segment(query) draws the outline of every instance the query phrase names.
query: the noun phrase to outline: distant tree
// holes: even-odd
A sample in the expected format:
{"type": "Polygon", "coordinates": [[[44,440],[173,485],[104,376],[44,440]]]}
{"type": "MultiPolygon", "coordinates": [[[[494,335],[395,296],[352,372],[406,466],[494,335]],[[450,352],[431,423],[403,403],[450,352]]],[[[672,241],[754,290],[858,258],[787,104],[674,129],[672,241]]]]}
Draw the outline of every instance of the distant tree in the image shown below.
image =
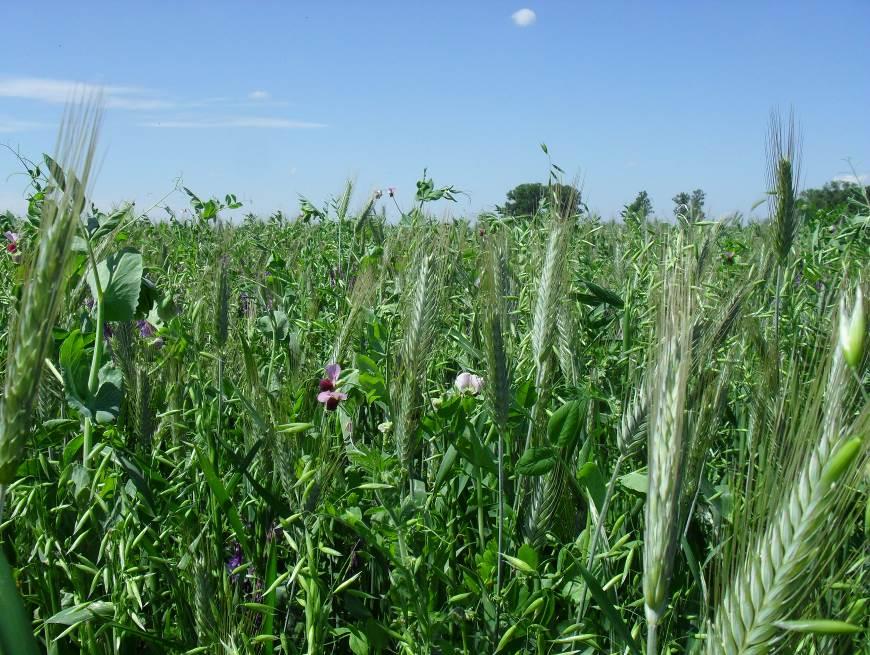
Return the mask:
{"type": "Polygon", "coordinates": [[[652,203],[647,192],[642,189],[637,195],[633,201],[629,204],[625,205],[621,213],[621,216],[625,222],[642,222],[652,215],[653,211],[652,203]]]}
{"type": "Polygon", "coordinates": [[[499,208],[502,213],[510,216],[534,215],[544,202],[550,203],[548,195],[551,191],[563,206],[566,213],[574,214],[579,213],[581,205],[580,196],[580,191],[573,186],[556,183],[550,186],[540,183],[523,183],[506,193],[507,200],[504,206],[499,208]]]}
{"type": "Polygon", "coordinates": [[[866,196],[870,196],[870,186],[864,187],[853,182],[836,180],[828,183],[819,189],[808,189],[802,192],[800,196],[804,210],[808,216],[815,216],[823,212],[840,212],[859,202],[866,202],[866,196]]]}
{"type": "Polygon", "coordinates": [[[704,211],[705,193],[702,189],[696,189],[690,193],[684,192],[679,193],[672,199],[675,204],[674,213],[675,217],[683,217],[692,222],[702,221],[707,217],[704,211]]]}

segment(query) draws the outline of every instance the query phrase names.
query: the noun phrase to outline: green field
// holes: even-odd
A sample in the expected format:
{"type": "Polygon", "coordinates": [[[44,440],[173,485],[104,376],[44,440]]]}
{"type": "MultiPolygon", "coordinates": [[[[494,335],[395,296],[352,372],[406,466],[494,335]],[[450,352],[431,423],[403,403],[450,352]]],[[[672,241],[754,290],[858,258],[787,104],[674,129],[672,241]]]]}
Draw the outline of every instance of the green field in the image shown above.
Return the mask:
{"type": "Polygon", "coordinates": [[[30,166],[33,183],[27,215],[4,217],[8,246],[0,262],[0,357],[4,363],[0,431],[0,654],[42,653],[475,653],[867,653],[870,412],[865,336],[870,202],[860,186],[846,190],[840,202],[820,207],[799,192],[789,129],[773,123],[769,152],[769,221],[701,221],[689,208],[671,221],[626,212],[622,221],[603,221],[572,201],[555,166],[543,201],[533,215],[498,213],[445,222],[426,209],[454,192],[423,177],[414,202],[388,221],[387,197],[354,195],[351,185],[321,207],[304,201],[299,215],[226,220],[236,198],[191,199],[190,219],[152,222],[129,207],[100,211],[89,203],[92,126],[86,113],[67,123],[58,154],[30,166]]]}

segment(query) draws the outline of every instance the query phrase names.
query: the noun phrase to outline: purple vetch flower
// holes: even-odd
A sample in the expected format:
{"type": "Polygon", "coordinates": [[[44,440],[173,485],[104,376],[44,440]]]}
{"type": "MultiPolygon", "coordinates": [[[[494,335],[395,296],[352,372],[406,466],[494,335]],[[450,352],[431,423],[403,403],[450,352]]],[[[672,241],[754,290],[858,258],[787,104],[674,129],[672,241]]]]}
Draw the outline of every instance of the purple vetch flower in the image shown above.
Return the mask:
{"type": "Polygon", "coordinates": [[[334,411],[338,406],[339,402],[347,399],[347,395],[341,392],[336,389],[336,384],[341,372],[340,364],[332,363],[325,367],[325,377],[320,380],[319,385],[320,392],[317,397],[318,402],[323,403],[328,411],[334,411]]]}
{"type": "Polygon", "coordinates": [[[393,187],[388,187],[388,194],[390,198],[394,198],[395,197],[396,189],[393,187]]]}
{"type": "Polygon", "coordinates": [[[460,393],[470,393],[473,395],[477,395],[482,389],[484,385],[484,379],[481,377],[468,372],[461,372],[457,377],[454,384],[456,390],[460,393]]]}
{"type": "Polygon", "coordinates": [[[345,400],[349,397],[344,393],[337,391],[323,391],[317,395],[317,400],[325,405],[325,407],[328,411],[332,411],[336,410],[340,402],[345,400]]]}
{"type": "Polygon", "coordinates": [[[151,346],[157,350],[161,350],[164,347],[165,343],[163,338],[161,337],[157,337],[153,342],[152,340],[151,346]]]}
{"type": "Polygon", "coordinates": [[[341,367],[336,362],[325,366],[325,377],[319,381],[319,389],[321,392],[326,391],[332,391],[335,389],[335,385],[341,373],[341,367]]]}
{"type": "Polygon", "coordinates": [[[243,561],[243,556],[241,546],[238,542],[235,545],[233,553],[226,563],[227,572],[231,574],[231,578],[234,583],[239,579],[239,574],[233,574],[233,571],[242,565],[243,561]]]}
{"type": "Polygon", "coordinates": [[[248,293],[242,290],[239,295],[239,310],[240,314],[245,315],[249,313],[250,309],[250,297],[248,293]]]}
{"type": "Polygon", "coordinates": [[[156,331],[154,327],[151,323],[146,320],[138,320],[137,323],[141,338],[149,338],[153,336],[156,331]]]}

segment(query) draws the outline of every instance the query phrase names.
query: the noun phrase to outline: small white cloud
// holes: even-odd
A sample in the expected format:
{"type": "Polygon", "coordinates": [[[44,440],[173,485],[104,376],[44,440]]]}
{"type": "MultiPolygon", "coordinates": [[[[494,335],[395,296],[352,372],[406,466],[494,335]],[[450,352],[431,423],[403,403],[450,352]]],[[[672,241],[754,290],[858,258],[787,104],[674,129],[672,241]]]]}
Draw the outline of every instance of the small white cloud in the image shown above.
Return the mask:
{"type": "Polygon", "coordinates": [[[522,8],[512,14],[511,18],[515,25],[522,28],[530,26],[536,22],[536,13],[530,9],[526,8],[522,8]]]}
{"type": "Polygon", "coordinates": [[[832,178],[832,181],[837,182],[841,182],[862,185],[866,185],[870,184],[870,174],[843,174],[832,178]]]}
{"type": "Polygon", "coordinates": [[[185,129],[245,128],[272,129],[310,129],[327,127],[325,124],[311,122],[297,121],[279,118],[257,117],[232,117],[228,118],[195,120],[177,120],[157,121],[140,124],[145,127],[185,129]]]}
{"type": "Polygon", "coordinates": [[[257,101],[262,101],[271,99],[271,95],[269,92],[262,90],[255,90],[248,95],[249,99],[257,101]]]}

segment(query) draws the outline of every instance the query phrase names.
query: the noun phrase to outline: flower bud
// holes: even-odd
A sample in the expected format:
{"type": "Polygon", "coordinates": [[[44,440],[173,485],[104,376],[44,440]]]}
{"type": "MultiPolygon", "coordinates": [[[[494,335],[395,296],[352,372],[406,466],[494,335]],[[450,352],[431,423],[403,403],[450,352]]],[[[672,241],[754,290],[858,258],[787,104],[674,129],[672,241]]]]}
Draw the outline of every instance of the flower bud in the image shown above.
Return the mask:
{"type": "Polygon", "coordinates": [[[857,369],[862,359],[864,340],[866,328],[865,318],[861,288],[858,287],[855,300],[850,316],[847,316],[845,299],[841,299],[840,318],[840,343],[846,362],[853,368],[857,369]]]}

